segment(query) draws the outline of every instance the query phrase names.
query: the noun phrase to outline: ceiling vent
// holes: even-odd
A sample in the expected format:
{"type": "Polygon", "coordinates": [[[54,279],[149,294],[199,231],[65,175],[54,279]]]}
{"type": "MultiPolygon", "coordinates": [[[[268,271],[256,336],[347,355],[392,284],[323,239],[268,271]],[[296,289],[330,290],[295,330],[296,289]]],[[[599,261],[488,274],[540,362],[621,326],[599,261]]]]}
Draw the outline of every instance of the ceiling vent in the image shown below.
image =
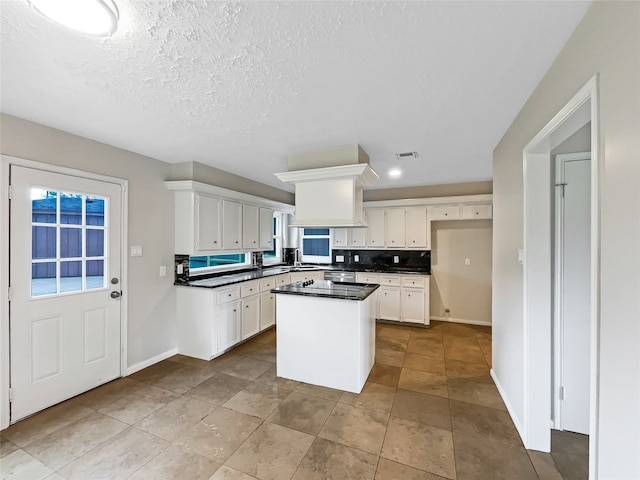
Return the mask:
{"type": "Polygon", "coordinates": [[[398,160],[413,159],[417,159],[419,156],[419,152],[415,151],[411,152],[396,153],[395,156],[398,160]]]}

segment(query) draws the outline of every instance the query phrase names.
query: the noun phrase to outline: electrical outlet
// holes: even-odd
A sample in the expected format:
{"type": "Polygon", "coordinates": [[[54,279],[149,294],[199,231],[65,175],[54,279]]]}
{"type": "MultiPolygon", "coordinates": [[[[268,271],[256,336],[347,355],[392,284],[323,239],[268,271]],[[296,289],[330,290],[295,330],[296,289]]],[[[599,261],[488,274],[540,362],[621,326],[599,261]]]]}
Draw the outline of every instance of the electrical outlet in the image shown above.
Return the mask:
{"type": "Polygon", "coordinates": [[[336,262],[339,263],[343,263],[344,261],[344,256],[342,255],[336,255],[336,262]]]}
{"type": "Polygon", "coordinates": [[[177,267],[176,272],[179,276],[180,275],[184,273],[184,265],[182,264],[178,264],[177,267]]]}
{"type": "Polygon", "coordinates": [[[399,264],[399,256],[394,256],[393,258],[393,262],[397,264],[398,262],[399,264]]]}
{"type": "Polygon", "coordinates": [[[159,276],[161,277],[165,277],[166,275],[166,266],[162,265],[159,270],[159,276]]]}
{"type": "Polygon", "coordinates": [[[354,255],[354,262],[358,263],[359,261],[359,255],[355,254],[357,255],[354,255]]]}

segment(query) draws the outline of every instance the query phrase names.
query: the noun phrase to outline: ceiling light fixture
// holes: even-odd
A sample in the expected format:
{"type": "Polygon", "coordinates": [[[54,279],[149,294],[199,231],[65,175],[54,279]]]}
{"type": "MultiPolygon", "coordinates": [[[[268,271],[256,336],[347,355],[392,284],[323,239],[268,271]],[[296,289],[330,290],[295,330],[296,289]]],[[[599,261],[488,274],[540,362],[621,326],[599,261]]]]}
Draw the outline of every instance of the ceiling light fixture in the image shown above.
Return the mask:
{"type": "Polygon", "coordinates": [[[389,177],[396,178],[401,176],[402,175],[402,171],[398,168],[394,168],[388,171],[388,173],[389,177]]]}
{"type": "Polygon", "coordinates": [[[30,5],[41,14],[54,21],[66,27],[79,32],[95,36],[109,36],[116,31],[118,24],[118,8],[112,0],[26,0],[30,5]]]}

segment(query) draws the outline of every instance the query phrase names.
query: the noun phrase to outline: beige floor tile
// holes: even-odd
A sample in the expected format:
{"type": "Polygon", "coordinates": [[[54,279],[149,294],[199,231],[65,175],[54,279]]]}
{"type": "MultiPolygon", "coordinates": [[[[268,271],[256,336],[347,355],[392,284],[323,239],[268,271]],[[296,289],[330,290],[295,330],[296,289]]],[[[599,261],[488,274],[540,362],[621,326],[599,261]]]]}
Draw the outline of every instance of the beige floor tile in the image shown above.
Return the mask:
{"type": "Polygon", "coordinates": [[[400,375],[402,369],[399,367],[375,363],[372,369],[367,380],[368,383],[375,383],[392,387],[397,387],[400,375]]]}
{"type": "Polygon", "coordinates": [[[248,357],[245,357],[233,363],[225,365],[217,369],[217,371],[224,374],[241,378],[252,381],[258,378],[273,366],[272,362],[267,362],[248,357]]]}
{"type": "Polygon", "coordinates": [[[257,418],[220,407],[206,417],[203,421],[192,427],[173,443],[182,446],[218,462],[223,463],[252,432],[260,425],[261,421],[257,418]]]}
{"type": "Polygon", "coordinates": [[[211,404],[215,406],[221,405],[231,398],[238,392],[248,386],[251,382],[247,380],[231,376],[215,373],[212,377],[198,385],[188,391],[185,395],[211,404]]]}
{"type": "Polygon", "coordinates": [[[456,472],[454,460],[453,438],[450,431],[394,417],[391,417],[388,425],[387,432],[382,450],[381,457],[447,478],[456,478],[456,472]]]}
{"type": "Polygon", "coordinates": [[[436,338],[411,338],[407,347],[407,352],[426,356],[444,358],[444,348],[442,342],[436,338]]]}
{"type": "Polygon", "coordinates": [[[401,352],[406,352],[409,339],[403,340],[403,339],[384,337],[378,336],[376,339],[376,348],[386,350],[401,352]]]}
{"type": "Polygon", "coordinates": [[[265,420],[288,395],[290,393],[265,384],[254,382],[249,385],[223,404],[223,406],[238,412],[257,417],[265,420]]]}
{"type": "Polygon", "coordinates": [[[407,353],[404,362],[402,366],[413,370],[429,372],[441,375],[445,375],[446,371],[444,358],[440,357],[433,357],[412,353],[407,353]]]}
{"type": "Polygon", "coordinates": [[[9,440],[4,438],[5,437],[0,437],[0,458],[2,458],[11,453],[19,449],[19,447],[9,440]]]}
{"type": "Polygon", "coordinates": [[[131,427],[106,441],[60,469],[59,473],[70,480],[80,480],[108,478],[126,478],[132,474],[167,447],[168,443],[163,440],[131,427]]]}
{"type": "Polygon", "coordinates": [[[378,456],[384,440],[389,414],[367,410],[338,403],[328,418],[318,436],[325,439],[371,453],[378,456]]]}
{"type": "Polygon", "coordinates": [[[373,480],[378,456],[320,438],[317,438],[307,453],[292,479],[295,480],[346,480],[350,479],[373,480]]]}
{"type": "Polygon", "coordinates": [[[144,388],[146,384],[133,380],[128,377],[122,377],[91,390],[74,398],[75,401],[87,407],[98,410],[112,403],[144,388]]]}
{"type": "Polygon", "coordinates": [[[398,388],[444,397],[448,397],[447,380],[445,376],[428,372],[424,372],[403,368],[399,379],[398,388]]]}
{"type": "Polygon", "coordinates": [[[128,377],[133,380],[149,384],[153,384],[155,383],[164,377],[178,370],[184,366],[182,364],[167,360],[165,360],[150,366],[131,375],[128,377]]]}
{"type": "Polygon", "coordinates": [[[105,414],[120,421],[131,425],[137,422],[177,398],[178,394],[151,385],[147,385],[142,389],[110,404],[99,410],[100,412],[105,414]]]}
{"type": "Polygon", "coordinates": [[[15,444],[19,447],[24,447],[47,436],[51,433],[73,422],[89,415],[95,411],[91,409],[68,401],[49,408],[23,420],[13,425],[2,431],[2,436],[15,444]]]}
{"type": "Polygon", "coordinates": [[[275,365],[266,371],[266,372],[256,379],[256,382],[263,383],[270,386],[275,387],[282,390],[289,391],[293,391],[301,382],[280,377],[277,376],[277,370],[275,365]]]}
{"type": "Polygon", "coordinates": [[[489,440],[505,444],[514,447],[523,445],[518,433],[509,414],[505,411],[468,403],[455,400],[450,400],[452,428],[455,433],[460,433],[483,440],[489,440]]]}
{"type": "Polygon", "coordinates": [[[552,457],[551,454],[532,450],[528,450],[527,453],[528,453],[535,470],[540,480],[563,480],[563,477],[558,470],[552,457]]]}
{"type": "Polygon", "coordinates": [[[132,480],[202,480],[208,480],[221,465],[217,462],[208,458],[197,454],[181,446],[173,445],[167,448],[137,471],[129,478],[132,480]]]}
{"type": "Polygon", "coordinates": [[[231,468],[225,465],[221,466],[209,480],[254,480],[255,478],[237,470],[231,468]]]}
{"type": "Polygon", "coordinates": [[[95,412],[55,431],[43,438],[26,446],[25,451],[46,465],[54,470],[58,469],[126,429],[128,425],[98,412],[95,412]]]}
{"type": "Polygon", "coordinates": [[[184,365],[183,367],[161,378],[157,381],[153,383],[154,386],[177,393],[182,394],[213,376],[215,372],[210,368],[206,368],[184,365]]]}
{"type": "Polygon", "coordinates": [[[455,347],[445,346],[445,359],[451,359],[458,360],[471,363],[481,363],[486,362],[483,354],[480,349],[474,349],[455,347]]]}
{"type": "Polygon", "coordinates": [[[476,337],[465,337],[447,336],[443,336],[443,343],[446,348],[459,348],[476,350],[480,350],[480,346],[476,337]]]}
{"type": "Polygon", "coordinates": [[[201,421],[216,408],[214,405],[186,396],[181,396],[142,419],[134,425],[137,428],[151,434],[168,441],[172,441],[176,439],[187,430],[201,421]]]}
{"type": "Polygon", "coordinates": [[[375,355],[375,361],[376,363],[400,367],[402,366],[405,358],[405,352],[386,350],[377,348],[375,355]]]}
{"type": "Polygon", "coordinates": [[[478,363],[474,363],[451,359],[450,357],[445,360],[446,364],[446,376],[453,378],[463,378],[488,376],[490,373],[490,369],[486,362],[478,363]]]}
{"type": "Polygon", "coordinates": [[[380,331],[378,335],[380,337],[393,338],[401,340],[409,340],[410,334],[411,336],[411,331],[409,327],[383,326],[380,331]]]}
{"type": "Polygon", "coordinates": [[[274,411],[267,419],[268,422],[275,423],[302,432],[313,435],[317,435],[334,408],[337,402],[292,392],[274,411]]]}
{"type": "Polygon", "coordinates": [[[193,357],[185,356],[187,355],[176,354],[167,360],[185,365],[202,368],[211,368],[211,362],[207,360],[198,359],[193,357]]]}
{"type": "Polygon", "coordinates": [[[448,430],[451,430],[451,418],[449,400],[442,397],[400,389],[396,393],[391,414],[393,416],[401,418],[415,422],[429,425],[448,430]]]}
{"type": "Polygon", "coordinates": [[[475,404],[503,410],[507,409],[490,376],[485,377],[461,378],[449,378],[448,382],[449,398],[475,404]]]}
{"type": "Polygon", "coordinates": [[[44,480],[66,480],[65,478],[56,472],[53,473],[44,478],[44,480]]]}
{"type": "Polygon", "coordinates": [[[339,402],[357,407],[384,413],[390,413],[395,396],[396,388],[384,385],[373,383],[366,383],[360,394],[355,394],[348,392],[344,392],[340,398],[339,402]]]}
{"type": "Polygon", "coordinates": [[[428,339],[426,338],[434,339],[438,339],[442,342],[442,333],[441,329],[437,327],[432,326],[429,328],[416,328],[412,329],[411,334],[411,339],[428,339]]]}
{"type": "Polygon", "coordinates": [[[485,439],[479,442],[477,438],[454,432],[455,455],[457,476],[457,480],[509,480],[513,479],[524,480],[539,480],[526,450],[522,447],[511,447],[485,439]]]}
{"type": "Polygon", "coordinates": [[[293,475],[314,440],[313,436],[271,423],[264,423],[241,445],[227,461],[226,465],[262,480],[290,479],[293,475]]]}
{"type": "Polygon", "coordinates": [[[45,478],[54,472],[53,470],[19,448],[1,459],[0,466],[0,478],[3,480],[40,480],[45,478]]]}
{"type": "Polygon", "coordinates": [[[375,480],[442,480],[442,477],[398,463],[388,460],[384,458],[380,458],[375,476],[375,480]]]}
{"type": "Polygon", "coordinates": [[[470,338],[476,337],[479,331],[474,325],[460,323],[450,322],[444,322],[442,325],[443,336],[455,336],[472,337],[470,338]]]}
{"type": "Polygon", "coordinates": [[[318,386],[305,383],[301,383],[293,390],[297,393],[308,395],[332,401],[338,401],[342,395],[343,391],[326,387],[318,386]]]}
{"type": "Polygon", "coordinates": [[[551,455],[558,470],[566,480],[578,480],[588,477],[589,449],[589,436],[566,431],[551,430],[551,455]]]}

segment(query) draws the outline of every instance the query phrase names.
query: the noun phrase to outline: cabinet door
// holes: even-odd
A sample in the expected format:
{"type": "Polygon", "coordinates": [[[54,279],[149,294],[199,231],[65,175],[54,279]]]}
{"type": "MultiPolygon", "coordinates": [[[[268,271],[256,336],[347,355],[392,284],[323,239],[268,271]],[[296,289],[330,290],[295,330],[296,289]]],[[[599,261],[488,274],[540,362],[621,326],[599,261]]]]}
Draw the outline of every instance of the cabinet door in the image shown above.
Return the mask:
{"type": "Polygon", "coordinates": [[[350,247],[362,247],[366,246],[366,228],[350,228],[348,234],[349,232],[348,238],[349,236],[348,242],[350,247]]]}
{"type": "Polygon", "coordinates": [[[402,309],[402,320],[405,322],[424,324],[425,318],[425,291],[422,289],[404,288],[403,290],[402,309]]]}
{"type": "Polygon", "coordinates": [[[220,229],[220,200],[216,198],[196,194],[195,198],[196,234],[196,243],[195,247],[196,251],[200,251],[217,250],[221,248],[220,229]]]}
{"type": "Polygon", "coordinates": [[[379,318],[381,319],[401,321],[400,308],[401,299],[400,294],[400,287],[379,287],[379,318]]]}
{"type": "Polygon", "coordinates": [[[241,339],[240,310],[240,302],[236,301],[220,305],[216,308],[217,315],[218,343],[218,352],[223,351],[238,343],[241,339]]]}
{"type": "Polygon", "coordinates": [[[222,208],[223,212],[223,220],[222,224],[223,248],[226,250],[237,250],[241,247],[242,225],[242,205],[238,203],[224,200],[222,208]]]}
{"type": "Polygon", "coordinates": [[[268,250],[268,251],[273,249],[274,223],[274,214],[273,210],[265,208],[260,208],[259,213],[259,245],[260,249],[268,250]]]}
{"type": "Polygon", "coordinates": [[[259,332],[260,326],[260,299],[259,294],[251,297],[248,297],[242,300],[242,312],[241,316],[242,320],[242,324],[241,331],[243,340],[259,332]]]}
{"type": "Polygon", "coordinates": [[[405,208],[394,208],[387,210],[386,231],[386,246],[394,248],[405,246],[405,234],[406,227],[405,208]]]}
{"type": "Polygon", "coordinates": [[[406,246],[410,248],[429,248],[429,242],[427,236],[427,216],[425,207],[412,207],[406,209],[406,225],[407,239],[406,246]]]}
{"type": "Polygon", "coordinates": [[[439,220],[456,220],[460,218],[460,209],[459,205],[438,205],[429,207],[429,216],[432,221],[439,220]]]}
{"type": "Polygon", "coordinates": [[[259,245],[259,207],[248,205],[242,205],[242,242],[243,248],[253,249],[257,249],[259,245]]]}
{"type": "Polygon", "coordinates": [[[492,205],[488,204],[480,204],[478,205],[462,205],[462,219],[492,219],[492,205]]]}
{"type": "Polygon", "coordinates": [[[350,229],[344,228],[332,228],[332,248],[344,248],[348,246],[348,230],[350,229]]]}
{"type": "Polygon", "coordinates": [[[290,273],[290,277],[291,283],[308,280],[320,280],[324,279],[324,271],[312,271],[310,272],[294,272],[290,273]]]}
{"type": "Polygon", "coordinates": [[[275,324],[275,305],[276,307],[275,298],[275,294],[268,292],[261,294],[260,303],[260,330],[263,330],[275,324]]]}
{"type": "Polygon", "coordinates": [[[385,245],[385,209],[368,209],[366,212],[366,218],[368,225],[366,242],[367,246],[381,248],[385,245]]]}

